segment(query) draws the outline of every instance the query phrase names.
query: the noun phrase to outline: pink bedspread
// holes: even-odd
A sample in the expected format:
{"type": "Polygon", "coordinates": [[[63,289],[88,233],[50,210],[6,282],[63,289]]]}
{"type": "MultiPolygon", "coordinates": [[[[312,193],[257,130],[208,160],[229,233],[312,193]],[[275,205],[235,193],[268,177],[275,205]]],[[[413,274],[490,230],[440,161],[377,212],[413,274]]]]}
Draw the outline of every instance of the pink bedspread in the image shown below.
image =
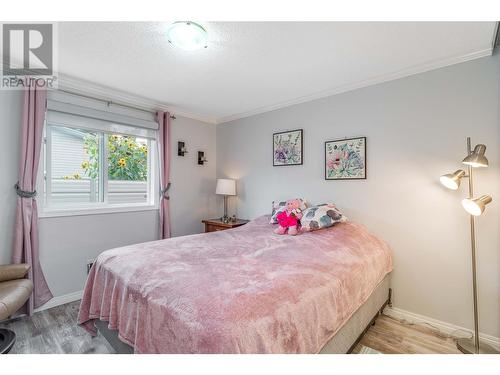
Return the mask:
{"type": "Polygon", "coordinates": [[[364,302],[392,268],[390,251],[386,243],[369,234],[363,226],[352,222],[340,223],[331,228],[292,237],[275,235],[268,216],[263,216],[243,226],[235,229],[150,242],[106,251],[99,256],[88,277],[77,322],[95,334],[94,319],[109,321],[109,328],[119,330],[119,337],[134,348],[136,353],[317,353],[364,302]]]}

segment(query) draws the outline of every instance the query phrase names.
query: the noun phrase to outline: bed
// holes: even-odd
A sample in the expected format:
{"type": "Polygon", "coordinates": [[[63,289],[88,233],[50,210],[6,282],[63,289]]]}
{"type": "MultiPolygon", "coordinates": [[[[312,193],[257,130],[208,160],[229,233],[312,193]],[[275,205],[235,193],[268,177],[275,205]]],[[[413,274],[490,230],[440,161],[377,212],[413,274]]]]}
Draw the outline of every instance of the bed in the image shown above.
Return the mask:
{"type": "Polygon", "coordinates": [[[339,223],[330,228],[294,236],[280,236],[273,233],[268,216],[262,216],[241,227],[225,231],[194,235],[144,243],[105,251],[97,259],[88,276],[77,321],[94,336],[98,329],[119,353],[345,353],[352,349],[359,337],[389,300],[389,285],[388,276],[392,269],[392,260],[388,245],[368,232],[362,225],[352,222],[339,223]]]}

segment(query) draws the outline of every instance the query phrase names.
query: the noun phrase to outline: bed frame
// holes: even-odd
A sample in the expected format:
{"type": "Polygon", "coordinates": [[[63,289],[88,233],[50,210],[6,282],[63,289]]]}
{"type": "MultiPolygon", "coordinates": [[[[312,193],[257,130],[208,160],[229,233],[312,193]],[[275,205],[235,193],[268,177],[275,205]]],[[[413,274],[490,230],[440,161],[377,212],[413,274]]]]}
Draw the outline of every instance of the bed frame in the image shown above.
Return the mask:
{"type": "Polygon", "coordinates": [[[321,349],[320,354],[336,354],[351,353],[369,328],[374,325],[377,318],[383,311],[387,305],[391,306],[392,289],[389,286],[389,275],[385,275],[387,276],[383,279],[365,302],[321,349]]]}
{"type": "MultiPolygon", "coordinates": [[[[392,290],[389,286],[389,275],[386,275],[366,301],[322,348],[319,353],[322,354],[338,354],[351,353],[368,329],[375,324],[376,319],[383,311],[387,305],[391,306],[391,302],[392,290]]],[[[107,321],[96,320],[95,325],[99,332],[109,343],[118,354],[133,354],[135,349],[121,341],[118,337],[118,331],[109,329],[107,321]]]]}

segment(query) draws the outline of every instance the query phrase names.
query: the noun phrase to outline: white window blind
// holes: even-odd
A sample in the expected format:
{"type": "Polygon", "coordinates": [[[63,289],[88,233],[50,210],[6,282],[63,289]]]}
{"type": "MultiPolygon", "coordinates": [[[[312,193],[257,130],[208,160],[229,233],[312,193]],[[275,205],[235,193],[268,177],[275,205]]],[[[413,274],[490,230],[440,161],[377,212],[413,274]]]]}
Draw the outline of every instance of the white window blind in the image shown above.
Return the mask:
{"type": "Polygon", "coordinates": [[[76,212],[80,214],[157,208],[158,180],[156,142],[158,131],[158,126],[153,113],[115,106],[107,106],[105,102],[54,91],[49,93],[44,134],[43,165],[39,179],[43,192],[42,216],[54,216],[70,214],[76,212]]]}
{"type": "Polygon", "coordinates": [[[47,122],[53,124],[91,130],[101,131],[109,133],[119,133],[150,138],[154,138],[158,129],[158,125],[155,121],[150,121],[134,117],[95,109],[49,99],[47,102],[47,122]]]}

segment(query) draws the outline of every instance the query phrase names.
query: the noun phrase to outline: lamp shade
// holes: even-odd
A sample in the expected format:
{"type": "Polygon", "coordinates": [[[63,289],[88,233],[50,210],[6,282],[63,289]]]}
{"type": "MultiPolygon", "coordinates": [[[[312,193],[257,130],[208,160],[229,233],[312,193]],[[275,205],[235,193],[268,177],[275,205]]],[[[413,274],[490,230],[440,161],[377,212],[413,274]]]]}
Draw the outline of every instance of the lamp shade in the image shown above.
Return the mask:
{"type": "Polygon", "coordinates": [[[463,159],[462,163],[474,167],[488,167],[489,163],[487,159],[484,155],[486,150],[486,146],[483,144],[480,144],[476,145],[472,153],[465,158],[463,159]]]}
{"type": "Polygon", "coordinates": [[[227,179],[218,179],[217,181],[216,190],[216,194],[221,195],[236,195],[236,187],[235,180],[227,179]]]}
{"type": "Polygon", "coordinates": [[[440,179],[441,184],[448,188],[453,190],[457,190],[460,185],[460,181],[463,176],[465,175],[465,171],[461,170],[458,170],[451,174],[446,174],[441,176],[440,179]]]}
{"type": "Polygon", "coordinates": [[[472,215],[477,216],[481,215],[484,211],[487,204],[488,204],[492,201],[492,197],[488,195],[484,195],[480,197],[472,199],[466,199],[462,200],[462,205],[467,212],[472,215]]]}

